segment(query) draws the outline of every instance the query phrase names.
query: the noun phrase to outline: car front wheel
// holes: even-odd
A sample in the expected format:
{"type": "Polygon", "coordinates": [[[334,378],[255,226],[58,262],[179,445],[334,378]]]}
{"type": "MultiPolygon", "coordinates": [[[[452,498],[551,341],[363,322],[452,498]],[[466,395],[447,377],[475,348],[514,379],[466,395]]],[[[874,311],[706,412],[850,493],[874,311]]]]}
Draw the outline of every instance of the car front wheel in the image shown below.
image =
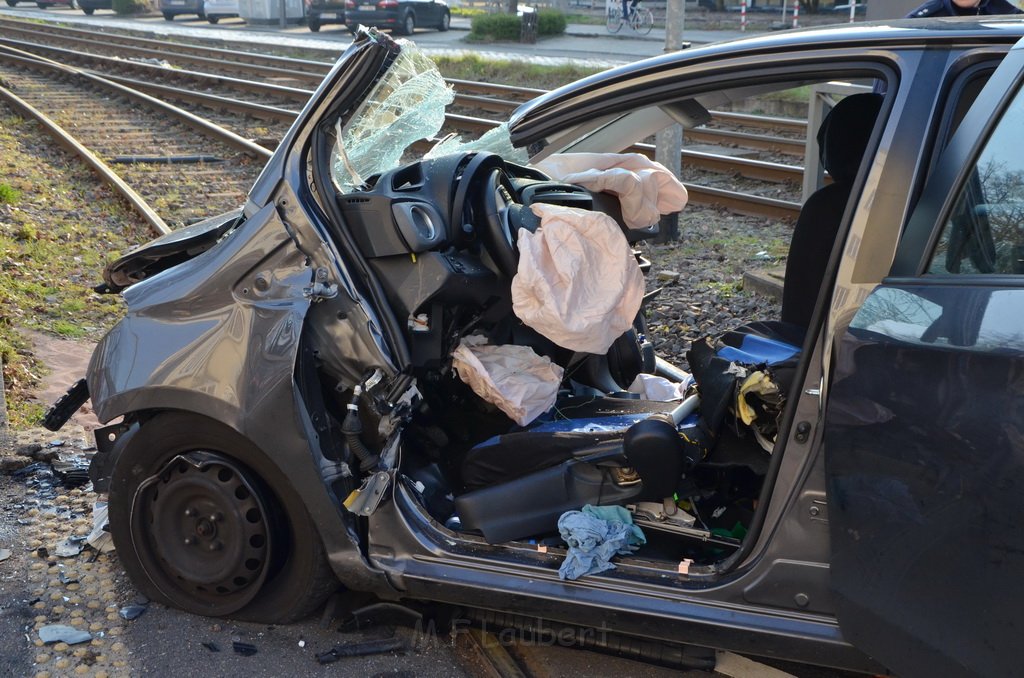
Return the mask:
{"type": "Polygon", "coordinates": [[[415,29],[416,24],[414,15],[410,12],[407,12],[404,17],[401,26],[395,31],[402,35],[412,35],[415,29]]]}
{"type": "Polygon", "coordinates": [[[82,12],[83,11],[85,15],[89,15],[90,16],[94,14],[95,9],[93,8],[83,8],[82,12]]]}
{"type": "Polygon", "coordinates": [[[163,12],[162,15],[165,21],[173,21],[175,16],[173,13],[167,12],[163,12]]]}
{"type": "Polygon", "coordinates": [[[437,30],[444,32],[449,30],[451,17],[449,12],[445,11],[442,14],[440,22],[437,30]]]}
{"type": "Polygon", "coordinates": [[[121,561],[136,586],[151,599],[194,613],[269,623],[285,623],[308,615],[336,588],[338,582],[327,563],[322,543],[298,492],[288,484],[277,467],[259,449],[234,430],[207,417],[185,413],[163,413],[143,423],[118,456],[111,477],[109,497],[110,530],[121,561]]]}
{"type": "Polygon", "coordinates": [[[6,4],[10,7],[16,7],[17,3],[17,0],[6,0],[6,4]]]}
{"type": "Polygon", "coordinates": [[[321,24],[317,21],[310,19],[308,22],[309,31],[314,32],[320,32],[321,24]]]}
{"type": "Polygon", "coordinates": [[[211,16],[207,15],[207,21],[211,24],[216,24],[218,23],[220,18],[216,16],[211,16]]]}

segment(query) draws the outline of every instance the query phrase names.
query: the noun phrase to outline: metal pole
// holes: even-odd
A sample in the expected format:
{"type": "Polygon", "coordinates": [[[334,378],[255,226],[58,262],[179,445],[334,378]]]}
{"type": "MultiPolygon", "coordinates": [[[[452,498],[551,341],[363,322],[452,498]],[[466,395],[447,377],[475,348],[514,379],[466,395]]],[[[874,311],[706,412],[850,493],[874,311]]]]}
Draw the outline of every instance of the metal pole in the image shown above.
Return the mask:
{"type": "Polygon", "coordinates": [[[857,3],[856,0],[851,0],[850,5],[850,17],[849,22],[852,23],[855,21],[855,17],[856,7],[857,3]]]}
{"type": "Polygon", "coordinates": [[[282,29],[286,28],[287,24],[286,17],[286,0],[279,0],[279,27],[282,29]]]}
{"type": "Polygon", "coordinates": [[[747,0],[741,0],[741,12],[740,16],[741,20],[741,31],[745,31],[747,27],[747,0]]]}
{"type": "Polygon", "coordinates": [[[799,20],[800,0],[793,0],[793,17],[792,28],[799,28],[799,20]]]}
{"type": "MultiPolygon", "coordinates": [[[[680,124],[672,124],[657,133],[656,142],[655,159],[663,165],[677,177],[681,175],[681,158],[683,131],[680,124]]],[[[666,34],[664,52],[673,52],[682,48],[683,26],[685,19],[685,0],[666,0],[666,34]]],[[[655,241],[661,243],[676,241],[678,237],[678,213],[662,216],[659,225],[659,233],[655,241]]]]}

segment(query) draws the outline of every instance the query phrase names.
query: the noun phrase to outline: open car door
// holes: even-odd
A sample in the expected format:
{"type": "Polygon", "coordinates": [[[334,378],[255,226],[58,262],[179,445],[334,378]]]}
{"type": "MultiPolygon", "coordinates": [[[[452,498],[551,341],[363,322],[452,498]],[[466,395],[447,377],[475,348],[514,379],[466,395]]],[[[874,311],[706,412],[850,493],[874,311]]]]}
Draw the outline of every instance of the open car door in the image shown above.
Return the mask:
{"type": "Polygon", "coordinates": [[[1019,675],[1020,614],[1024,606],[1024,522],[1020,516],[1024,501],[1024,91],[1021,86],[1024,50],[1020,42],[999,65],[942,153],[901,240],[890,276],[870,294],[836,345],[825,436],[832,557],[832,580],[840,625],[847,640],[902,676],[1019,675]]]}

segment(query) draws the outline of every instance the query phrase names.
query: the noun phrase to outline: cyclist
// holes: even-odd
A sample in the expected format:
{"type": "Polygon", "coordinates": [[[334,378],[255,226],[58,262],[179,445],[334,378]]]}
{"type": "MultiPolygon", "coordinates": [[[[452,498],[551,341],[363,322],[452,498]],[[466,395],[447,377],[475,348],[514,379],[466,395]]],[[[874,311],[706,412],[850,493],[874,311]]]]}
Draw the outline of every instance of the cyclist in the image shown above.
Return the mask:
{"type": "Polygon", "coordinates": [[[628,24],[630,21],[632,15],[640,1],[641,0],[622,0],[622,13],[623,21],[628,24]]]}

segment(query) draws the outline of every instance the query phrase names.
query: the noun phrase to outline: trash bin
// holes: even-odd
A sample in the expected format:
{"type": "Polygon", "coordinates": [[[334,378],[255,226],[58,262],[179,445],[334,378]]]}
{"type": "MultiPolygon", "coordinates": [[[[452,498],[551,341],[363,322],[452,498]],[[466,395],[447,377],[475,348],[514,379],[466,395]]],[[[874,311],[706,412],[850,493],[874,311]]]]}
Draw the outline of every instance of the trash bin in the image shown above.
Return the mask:
{"type": "Polygon", "coordinates": [[[520,7],[519,12],[521,23],[520,42],[526,44],[533,44],[537,42],[538,26],[538,13],[535,7],[520,7]]]}
{"type": "MultiPolygon", "coordinates": [[[[280,5],[279,0],[239,0],[239,15],[250,24],[277,24],[280,19],[280,5]]],[[[304,8],[302,0],[286,0],[286,19],[289,24],[300,23],[304,18],[304,8]]]]}

